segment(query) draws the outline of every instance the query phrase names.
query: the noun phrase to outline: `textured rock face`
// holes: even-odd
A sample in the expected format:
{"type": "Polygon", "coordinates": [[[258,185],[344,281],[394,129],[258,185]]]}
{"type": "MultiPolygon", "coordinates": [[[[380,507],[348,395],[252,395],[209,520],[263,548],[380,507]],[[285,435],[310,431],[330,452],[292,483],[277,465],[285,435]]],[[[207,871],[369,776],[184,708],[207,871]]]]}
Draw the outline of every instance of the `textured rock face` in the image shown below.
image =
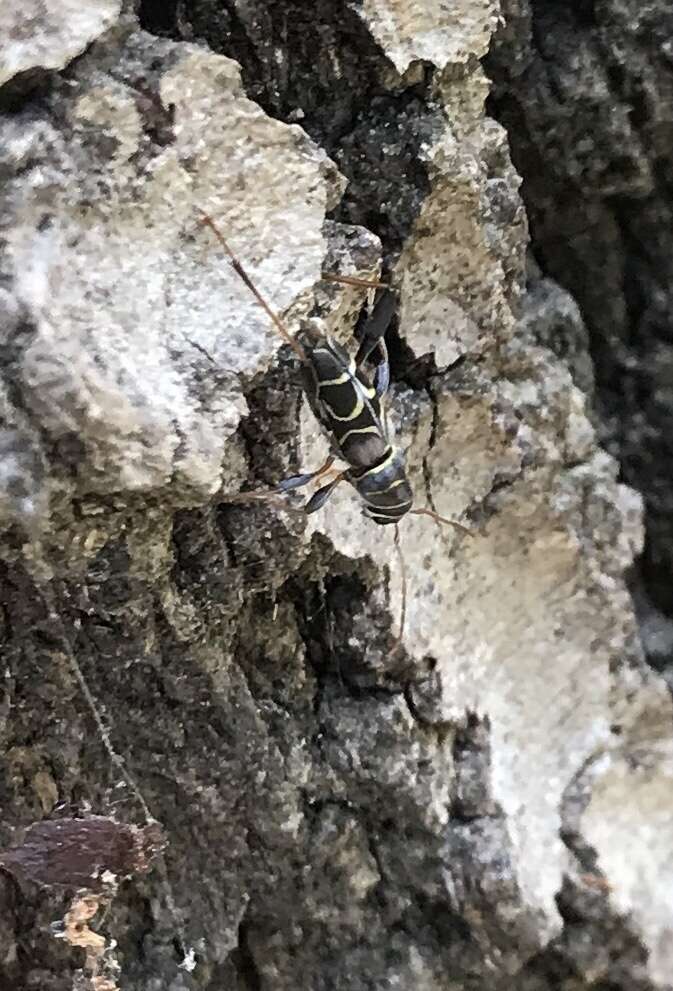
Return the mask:
{"type": "MultiPolygon", "coordinates": [[[[671,191],[671,116],[668,110],[673,99],[673,12],[666,0],[645,3],[614,0],[597,4],[548,4],[510,0],[503,7],[508,26],[499,36],[488,68],[496,81],[494,108],[510,133],[514,161],[524,180],[524,192],[536,256],[546,272],[570,290],[583,310],[591,332],[603,440],[620,461],[625,480],[643,493],[647,512],[647,541],[640,569],[644,595],[666,616],[673,614],[673,587],[670,580],[673,559],[672,500],[670,480],[671,390],[671,191]]],[[[670,668],[671,652],[653,641],[649,653],[659,668],[670,668]]]]}
{"type": "Polygon", "coordinates": [[[115,23],[121,11],[121,0],[29,0],[21,4],[7,3],[0,13],[0,86],[22,74],[64,68],[104,31],[115,23]]]}
{"type": "MultiPolygon", "coordinates": [[[[632,578],[648,660],[671,683],[671,565],[673,558],[671,534],[670,437],[671,432],[670,353],[671,327],[670,173],[671,152],[669,107],[673,93],[671,62],[673,26],[669,4],[608,2],[589,6],[516,2],[504,6],[507,27],[499,33],[487,67],[495,82],[492,108],[509,131],[514,162],[521,173],[534,251],[541,268],[571,290],[587,319],[595,365],[597,423],[602,441],[619,460],[623,478],[642,492],[646,513],[646,547],[632,578]]],[[[655,770],[629,772],[621,762],[612,768],[588,812],[595,844],[612,863],[619,857],[625,873],[613,896],[624,912],[631,911],[646,930],[656,918],[657,936],[648,938],[657,979],[669,985],[673,979],[670,931],[671,908],[664,868],[670,856],[666,828],[654,830],[666,846],[660,853],[644,821],[668,822],[669,760],[666,752],[655,770]],[[598,828],[591,808],[615,802],[615,818],[598,828]],[[650,871],[658,873],[657,894],[639,886],[650,871]]]]}
{"type": "Polygon", "coordinates": [[[4,700],[0,713],[2,849],[33,822],[71,810],[141,822],[134,781],[168,842],[165,867],[113,890],[93,968],[48,928],[63,917],[70,937],[83,902],[0,875],[2,979],[13,986],[119,988],[384,989],[667,987],[672,966],[669,945],[670,702],[665,686],[642,662],[623,576],[642,543],[640,498],[618,482],[616,464],[598,445],[586,406],[593,379],[581,318],[571,298],[548,280],[524,281],[525,222],[504,131],[483,113],[488,86],[480,66],[495,19],[491,4],[417,5],[366,3],[351,11],[323,0],[308,14],[302,5],[142,5],[140,29],[130,15],[2,122],[2,465],[4,700]],[[390,429],[406,456],[417,504],[469,525],[469,536],[417,515],[399,527],[406,578],[406,619],[399,649],[391,651],[402,607],[403,574],[390,533],[364,519],[354,491],[341,485],[325,510],[309,518],[273,503],[230,501],[241,490],[262,489],[325,456],[326,441],[300,399],[289,351],[228,263],[200,211],[212,216],[292,332],[308,321],[350,346],[365,290],[320,281],[321,269],[372,277],[381,267],[400,295],[391,341],[390,429]],[[82,675],[98,704],[98,726],[82,691],[82,675]]]}

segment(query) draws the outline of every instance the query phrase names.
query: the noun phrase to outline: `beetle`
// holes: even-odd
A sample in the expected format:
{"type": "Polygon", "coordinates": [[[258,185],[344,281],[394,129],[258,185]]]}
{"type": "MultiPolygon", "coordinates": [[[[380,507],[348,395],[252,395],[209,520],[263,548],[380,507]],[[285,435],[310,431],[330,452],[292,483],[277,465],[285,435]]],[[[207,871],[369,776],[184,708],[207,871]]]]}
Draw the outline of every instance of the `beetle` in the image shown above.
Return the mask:
{"type": "MultiPolygon", "coordinates": [[[[383,336],[394,311],[394,300],[389,290],[383,290],[365,326],[358,354],[354,359],[334,340],[327,338],[303,348],[306,356],[302,364],[302,376],[306,397],[315,416],[331,438],[333,452],[350,467],[314,493],[304,508],[305,513],[314,512],[323,506],[342,477],[350,482],[363,500],[365,515],[380,525],[395,524],[412,508],[413,496],[401,454],[389,442],[382,415],[382,406],[389,384],[389,367],[383,336]],[[364,362],[376,348],[381,354],[372,385],[364,373],[364,362]]],[[[319,472],[294,476],[280,483],[276,490],[283,492],[303,486],[331,468],[332,456],[319,472]]]]}
{"type": "MultiPolygon", "coordinates": [[[[291,476],[275,486],[275,494],[281,495],[329,477],[328,481],[315,491],[303,507],[303,513],[311,514],[323,507],[338,484],[344,479],[354,487],[364,503],[364,515],[379,525],[394,525],[396,546],[402,571],[402,615],[395,650],[401,641],[406,603],[406,582],[404,562],[399,543],[399,521],[407,514],[428,515],[438,523],[449,525],[468,535],[470,529],[427,508],[413,508],[413,493],[407,476],[403,455],[390,443],[382,410],[391,379],[384,336],[396,309],[392,290],[381,283],[347,276],[328,275],[329,280],[378,289],[378,296],[363,329],[358,352],[354,358],[335,340],[306,333],[302,342],[292,336],[258,289],[211,217],[201,210],[201,222],[210,228],[228,256],[233,268],[271,320],[281,336],[299,358],[305,395],[314,415],[331,440],[331,454],[318,470],[291,476]],[[376,350],[378,359],[371,382],[365,371],[365,364],[376,350]],[[349,467],[342,471],[335,471],[332,466],[338,457],[349,467]]],[[[240,498],[273,498],[273,493],[243,493],[240,498]]]]}

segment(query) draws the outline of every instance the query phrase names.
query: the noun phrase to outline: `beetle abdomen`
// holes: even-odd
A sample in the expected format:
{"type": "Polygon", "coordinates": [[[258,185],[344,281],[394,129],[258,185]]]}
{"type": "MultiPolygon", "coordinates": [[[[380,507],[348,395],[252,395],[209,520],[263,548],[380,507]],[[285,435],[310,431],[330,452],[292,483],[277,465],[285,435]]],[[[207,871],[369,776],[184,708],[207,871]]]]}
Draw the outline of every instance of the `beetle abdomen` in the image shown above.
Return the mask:
{"type": "Polygon", "coordinates": [[[365,504],[365,514],[375,522],[383,525],[397,522],[411,509],[413,502],[413,494],[406,474],[402,457],[393,447],[389,446],[383,459],[377,464],[362,471],[349,472],[349,477],[365,504]]]}

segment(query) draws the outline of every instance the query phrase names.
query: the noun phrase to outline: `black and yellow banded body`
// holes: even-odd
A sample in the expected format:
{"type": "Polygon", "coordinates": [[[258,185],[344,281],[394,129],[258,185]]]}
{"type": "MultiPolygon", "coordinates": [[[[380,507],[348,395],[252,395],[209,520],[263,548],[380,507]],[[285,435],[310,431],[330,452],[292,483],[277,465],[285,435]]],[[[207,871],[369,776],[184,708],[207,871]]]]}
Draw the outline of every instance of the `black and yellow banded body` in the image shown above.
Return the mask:
{"type": "Polygon", "coordinates": [[[304,345],[306,359],[302,367],[304,385],[309,403],[317,419],[331,437],[333,452],[350,466],[344,477],[357,489],[365,504],[365,514],[379,524],[397,523],[412,507],[413,497],[402,459],[389,442],[381,415],[381,401],[376,389],[342,347],[331,339],[325,339],[316,344],[304,345]]]}
{"type": "Polygon", "coordinates": [[[348,477],[365,503],[365,514],[375,522],[379,524],[397,523],[411,509],[413,502],[413,493],[407,477],[403,460],[399,453],[390,444],[383,460],[367,469],[356,472],[352,470],[348,473],[348,477]]]}

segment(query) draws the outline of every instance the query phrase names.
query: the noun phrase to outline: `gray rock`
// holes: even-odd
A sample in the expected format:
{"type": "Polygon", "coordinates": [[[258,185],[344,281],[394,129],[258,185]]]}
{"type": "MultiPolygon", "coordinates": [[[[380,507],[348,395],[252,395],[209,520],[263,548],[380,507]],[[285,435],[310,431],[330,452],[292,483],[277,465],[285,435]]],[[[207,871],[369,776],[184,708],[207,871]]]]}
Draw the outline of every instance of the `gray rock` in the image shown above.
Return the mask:
{"type": "Polygon", "coordinates": [[[421,7],[369,2],[356,9],[200,3],[175,14],[141,4],[142,31],[127,21],[1,122],[3,229],[0,471],[5,697],[1,707],[0,850],[12,848],[15,831],[47,816],[112,816],[126,825],[155,816],[168,843],[164,865],[111,893],[89,964],[48,931],[56,918],[72,922],[76,902],[0,878],[0,974],[9,987],[152,989],[514,989],[667,986],[671,845],[671,703],[665,683],[644,665],[624,575],[642,545],[642,506],[598,441],[586,404],[593,380],[582,320],[568,295],[525,271],[526,223],[503,129],[483,115],[488,83],[479,65],[495,18],[492,4],[421,7]],[[283,339],[236,274],[200,211],[209,213],[290,333],[310,323],[350,347],[366,289],[321,281],[321,269],[392,281],[401,301],[390,337],[393,377],[388,413],[391,434],[405,453],[417,504],[463,524],[470,534],[413,515],[399,525],[404,574],[391,535],[364,518],[353,489],[343,483],[323,511],[306,519],[292,502],[241,499],[323,459],[327,442],[301,398],[283,339]]]}
{"type": "Polygon", "coordinates": [[[0,12],[0,87],[19,74],[45,70],[59,70],[64,68],[102,34],[115,23],[121,12],[122,0],[29,0],[20,4],[9,1],[0,12]]]}

